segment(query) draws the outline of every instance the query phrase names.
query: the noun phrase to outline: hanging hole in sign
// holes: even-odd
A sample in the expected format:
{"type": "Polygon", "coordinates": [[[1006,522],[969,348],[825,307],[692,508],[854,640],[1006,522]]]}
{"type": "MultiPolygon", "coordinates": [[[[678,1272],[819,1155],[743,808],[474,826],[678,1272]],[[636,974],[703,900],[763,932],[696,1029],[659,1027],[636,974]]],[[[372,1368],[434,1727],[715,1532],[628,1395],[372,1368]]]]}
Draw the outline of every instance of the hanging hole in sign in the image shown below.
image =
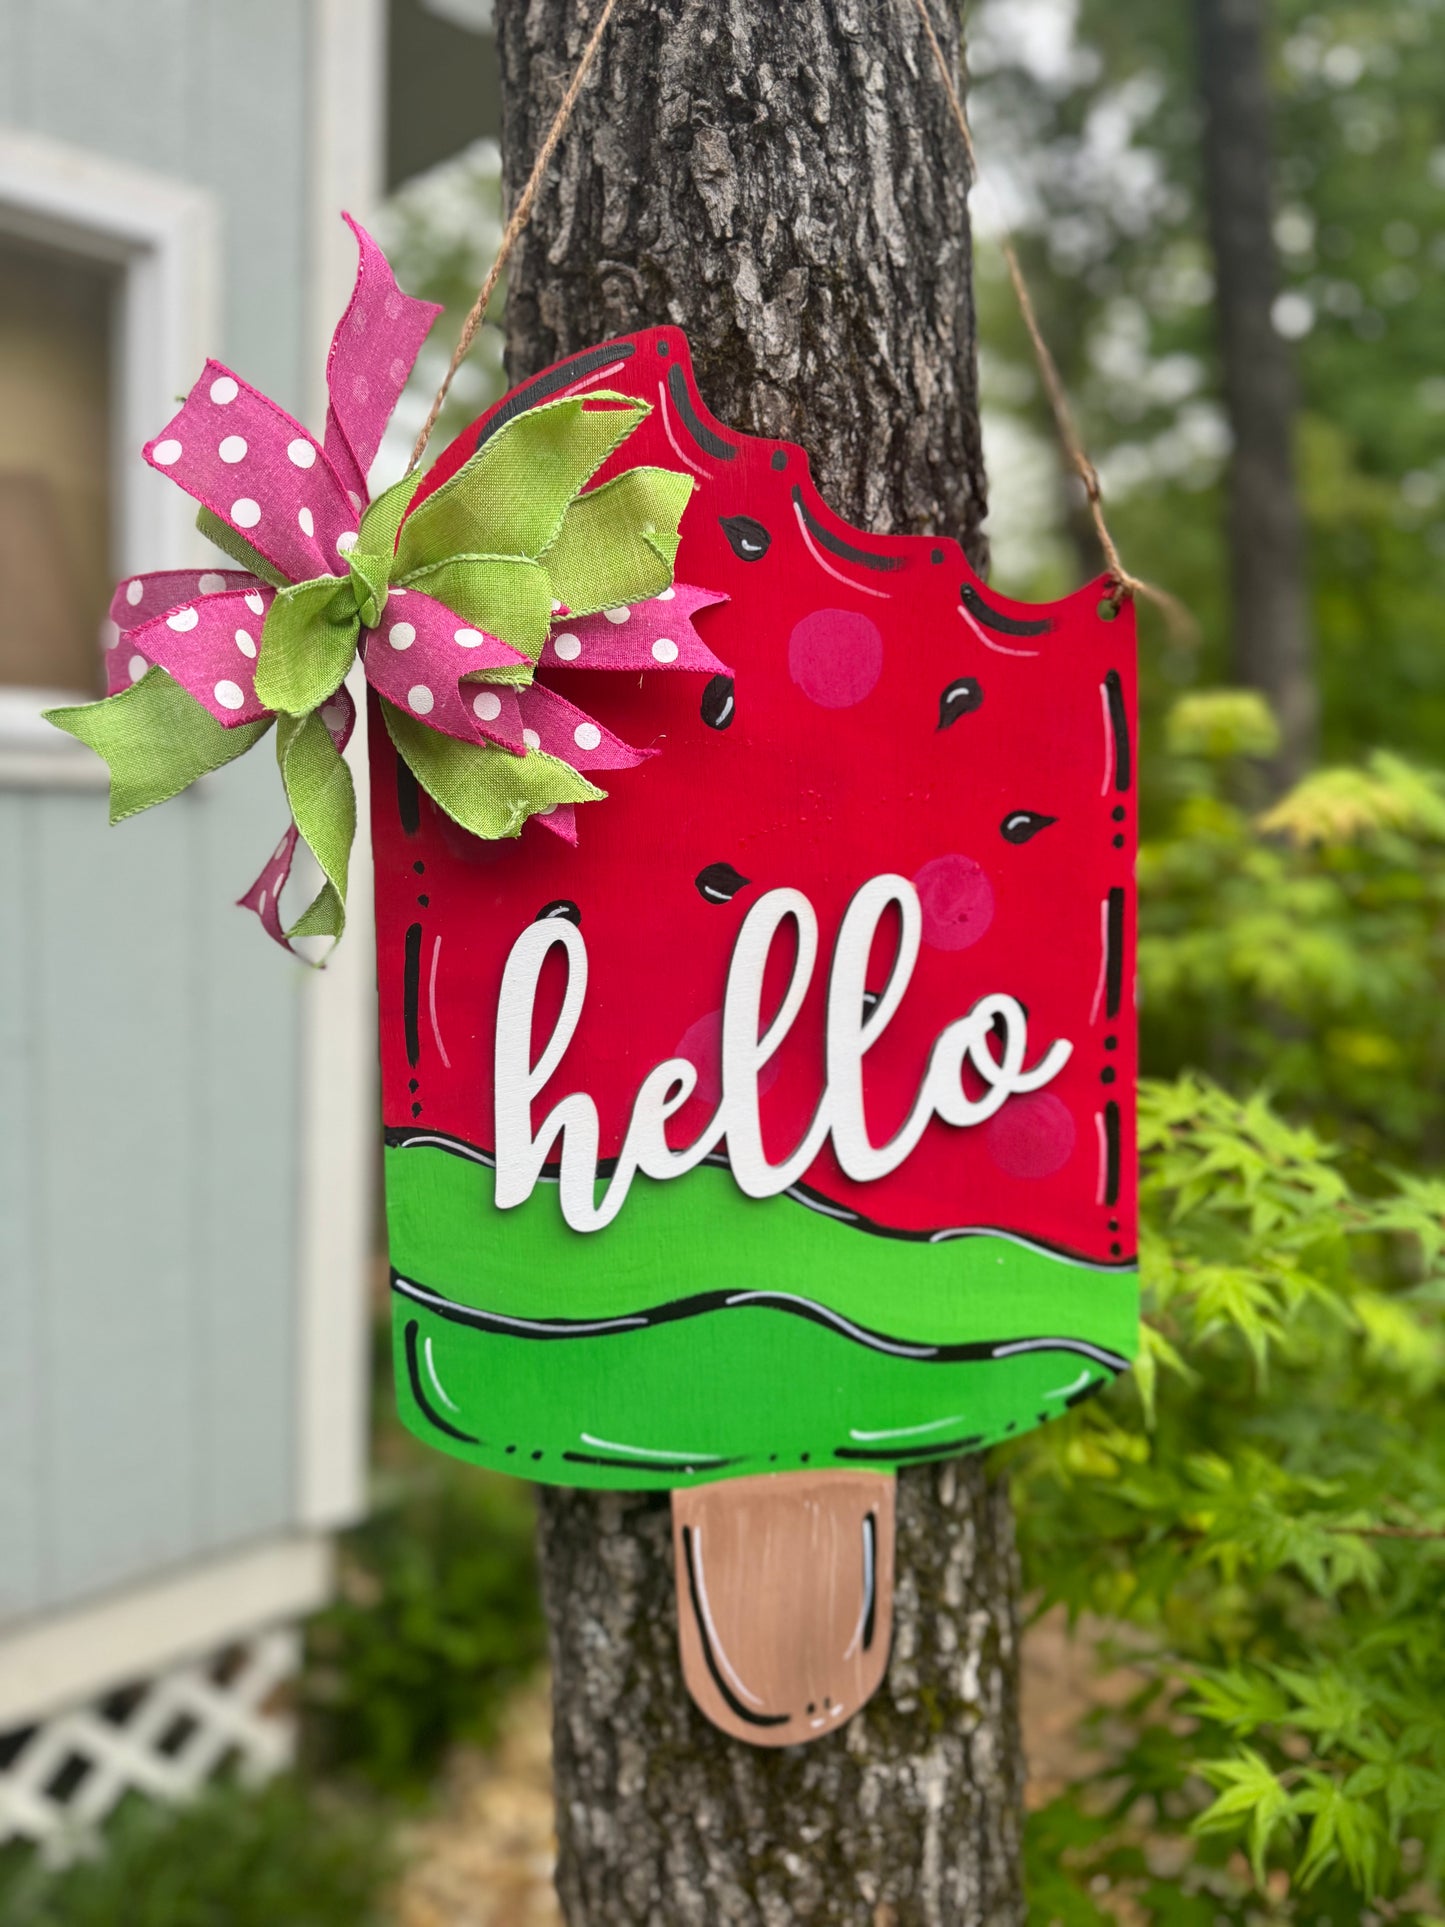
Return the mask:
{"type": "Polygon", "coordinates": [[[1115,620],[1119,612],[1119,602],[1107,595],[1102,598],[1097,606],[1097,615],[1100,620],[1108,622],[1115,620]]]}

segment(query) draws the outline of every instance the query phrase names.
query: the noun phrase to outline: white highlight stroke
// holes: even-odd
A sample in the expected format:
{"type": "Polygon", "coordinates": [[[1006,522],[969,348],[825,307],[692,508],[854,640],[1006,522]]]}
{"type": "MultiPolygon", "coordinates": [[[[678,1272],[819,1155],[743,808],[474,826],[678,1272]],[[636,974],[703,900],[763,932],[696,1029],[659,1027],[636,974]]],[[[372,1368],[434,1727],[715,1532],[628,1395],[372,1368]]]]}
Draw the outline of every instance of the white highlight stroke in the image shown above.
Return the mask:
{"type": "Polygon", "coordinates": [[[844,574],[827,561],[812,538],[799,503],[795,501],[793,506],[800,533],[813,559],[826,573],[854,590],[882,599],[892,599],[889,592],[864,583],[844,574]]]}

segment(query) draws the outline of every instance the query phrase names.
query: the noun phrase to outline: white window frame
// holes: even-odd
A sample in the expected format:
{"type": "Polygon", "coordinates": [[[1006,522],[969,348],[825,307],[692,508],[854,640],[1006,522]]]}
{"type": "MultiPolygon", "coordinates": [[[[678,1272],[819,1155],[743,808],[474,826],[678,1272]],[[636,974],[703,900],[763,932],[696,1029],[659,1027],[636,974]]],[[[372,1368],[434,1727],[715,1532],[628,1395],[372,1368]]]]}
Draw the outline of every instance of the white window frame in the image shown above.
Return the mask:
{"type": "MultiPolygon", "coordinates": [[[[178,567],[202,556],[186,498],[136,458],[140,447],[173,412],[175,395],[188,387],[214,333],[217,315],[215,205],[209,194],[95,154],[33,135],[0,129],[0,234],[45,245],[68,256],[115,270],[119,281],[114,337],[112,450],[113,558],[118,577],[169,557],[178,567]]],[[[51,700],[73,700],[73,691],[0,689],[0,781],[11,787],[105,789],[105,768],[84,748],[42,722],[39,712],[51,700]]]]}

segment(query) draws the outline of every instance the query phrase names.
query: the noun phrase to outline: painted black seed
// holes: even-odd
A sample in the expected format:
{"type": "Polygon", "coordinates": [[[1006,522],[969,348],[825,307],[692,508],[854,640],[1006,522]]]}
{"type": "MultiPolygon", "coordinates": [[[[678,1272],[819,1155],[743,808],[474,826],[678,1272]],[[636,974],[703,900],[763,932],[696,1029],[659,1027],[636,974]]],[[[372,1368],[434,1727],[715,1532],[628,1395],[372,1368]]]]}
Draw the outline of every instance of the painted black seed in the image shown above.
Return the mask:
{"type": "Polygon", "coordinates": [[[1125,838],[1121,835],[1115,835],[1112,840],[1114,849],[1123,849],[1125,842],[1125,838]]]}
{"type": "Polygon", "coordinates": [[[429,907],[429,896],[426,894],[420,894],[417,898],[417,902],[420,907],[425,908],[429,907]]]}
{"type": "Polygon", "coordinates": [[[570,900],[558,899],[549,902],[542,907],[533,921],[542,921],[560,918],[565,919],[580,927],[581,913],[579,906],[570,900]]]}
{"type": "Polygon", "coordinates": [[[942,549],[938,548],[934,548],[931,552],[930,561],[935,565],[943,563],[944,558],[944,553],[942,549]]]}
{"type": "Polygon", "coordinates": [[[742,514],[720,517],[720,525],[734,553],[743,561],[754,562],[762,559],[771,545],[771,535],[765,526],[755,518],[742,514]]]}
{"type": "Polygon", "coordinates": [[[1112,1066],[1106,1066],[1100,1073],[1101,1082],[1105,1084],[1112,1084],[1116,1078],[1116,1073],[1112,1066]]]}
{"type": "Polygon", "coordinates": [[[1027,810],[1010,812],[1000,823],[1000,831],[1005,840],[1013,844],[1023,844],[1057,821],[1055,817],[1027,810]]]}
{"type": "Polygon", "coordinates": [[[1118,1040],[1117,1036],[1110,1034],[1105,1037],[1104,1042],[1104,1049],[1111,1051],[1117,1049],[1118,1045],[1118,1040]]]}
{"type": "Polygon", "coordinates": [[[732,678],[724,674],[718,674],[711,678],[704,690],[701,705],[702,720],[710,728],[721,731],[729,727],[735,715],[734,684],[732,678]]]}
{"type": "Polygon", "coordinates": [[[702,869],[695,878],[696,889],[706,902],[717,904],[727,903],[741,890],[749,886],[751,880],[741,874],[736,868],[725,862],[715,862],[702,869]]]}
{"type": "Polygon", "coordinates": [[[1110,1249],[1112,1255],[1117,1257],[1121,1255],[1121,1245],[1116,1242],[1111,1244],[1110,1249]]]}
{"type": "Polygon", "coordinates": [[[414,1095],[419,1088],[419,1080],[414,1077],[409,1079],[408,1086],[409,1092],[414,1095]]]}
{"type": "Polygon", "coordinates": [[[1117,822],[1124,822],[1127,812],[1123,806],[1116,806],[1111,813],[1112,819],[1117,822]]]}
{"type": "Polygon", "coordinates": [[[785,450],[779,449],[774,451],[770,459],[770,464],[773,470],[780,471],[787,466],[788,456],[785,450]]]}
{"type": "Polygon", "coordinates": [[[984,700],[984,690],[976,678],[965,676],[955,679],[946,685],[940,695],[938,730],[947,729],[961,717],[977,710],[984,700]]]}
{"type": "Polygon", "coordinates": [[[412,1102],[411,1111],[414,1119],[420,1116],[424,1106],[419,1102],[412,1102]]]}
{"type": "Polygon", "coordinates": [[[413,865],[414,873],[420,875],[425,873],[425,863],[420,860],[416,860],[413,865]]]}

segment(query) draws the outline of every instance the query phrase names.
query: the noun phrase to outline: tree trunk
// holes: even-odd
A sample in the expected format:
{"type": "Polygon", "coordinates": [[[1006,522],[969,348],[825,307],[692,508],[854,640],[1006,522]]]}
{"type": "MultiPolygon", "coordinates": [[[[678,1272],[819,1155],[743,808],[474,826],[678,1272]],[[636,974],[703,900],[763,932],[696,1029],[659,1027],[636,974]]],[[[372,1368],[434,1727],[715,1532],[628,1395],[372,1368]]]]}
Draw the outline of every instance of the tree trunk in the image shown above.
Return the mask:
{"type": "MultiPolygon", "coordinates": [[[[508,352],[512,380],[609,335],[665,320],[689,330],[703,395],[725,422],[806,445],[827,498],[849,518],[879,531],[954,532],[980,564],[983,507],[965,167],[940,83],[911,7],[868,0],[630,0],[619,9],[509,277],[508,352]]],[[[572,1927],[819,1922],[1007,1927],[1022,1920],[1015,1551],[1007,1495],[977,1459],[900,1474],[894,1649],[886,1683],[839,1734],[798,1749],[751,1749],[713,1730],[686,1698],[678,1662],[668,1507],[659,1497],[541,1489],[539,1545],[552,1648],[560,1898],[572,1927]]],[[[515,200],[600,0],[498,0],[505,188],[515,200]]],[[[936,8],[945,46],[957,41],[951,8],[936,8]]]]}
{"type": "Polygon", "coordinates": [[[1225,397],[1233,438],[1228,510],[1234,674],[1267,694],[1281,726],[1282,743],[1277,772],[1283,783],[1302,775],[1315,751],[1318,716],[1302,518],[1294,476],[1292,440],[1296,395],[1289,350],[1273,324],[1272,309],[1278,290],[1278,265],[1272,229],[1271,120],[1267,62],[1267,0],[1195,0],[1200,90],[1204,111],[1203,159],[1206,202],[1216,273],[1215,301],[1225,397]]]}

